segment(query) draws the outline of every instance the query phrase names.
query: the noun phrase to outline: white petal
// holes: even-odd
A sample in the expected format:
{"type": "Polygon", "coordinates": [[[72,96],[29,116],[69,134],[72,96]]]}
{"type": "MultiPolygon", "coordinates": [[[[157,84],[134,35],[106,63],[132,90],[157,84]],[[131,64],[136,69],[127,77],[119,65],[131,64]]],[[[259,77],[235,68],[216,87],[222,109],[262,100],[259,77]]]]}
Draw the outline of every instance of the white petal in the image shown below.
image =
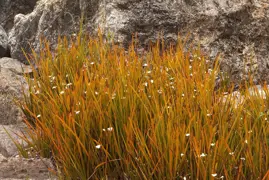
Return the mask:
{"type": "Polygon", "coordinates": [[[217,175],[217,173],[211,174],[213,176],[211,177],[216,177],[217,175]]]}

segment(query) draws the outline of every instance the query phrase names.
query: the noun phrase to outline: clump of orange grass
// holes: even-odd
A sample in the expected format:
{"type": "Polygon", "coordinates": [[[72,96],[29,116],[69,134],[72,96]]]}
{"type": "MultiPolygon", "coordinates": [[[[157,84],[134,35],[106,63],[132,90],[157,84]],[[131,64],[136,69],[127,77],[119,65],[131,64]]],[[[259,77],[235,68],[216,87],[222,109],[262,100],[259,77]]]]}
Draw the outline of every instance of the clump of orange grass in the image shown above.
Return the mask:
{"type": "Polygon", "coordinates": [[[219,71],[217,57],[213,67],[209,66],[208,60],[199,49],[192,49],[184,51],[184,41],[178,40],[178,46],[164,49],[163,42],[159,42],[140,57],[136,52],[136,44],[131,44],[127,52],[119,46],[114,44],[106,44],[101,37],[95,38],[79,35],[76,40],[59,39],[57,50],[53,54],[50,50],[49,43],[44,43],[44,48],[39,55],[34,54],[34,63],[38,65],[39,70],[34,72],[33,78],[27,77],[30,93],[25,95],[25,100],[21,106],[27,118],[25,122],[29,128],[28,134],[24,138],[42,157],[53,157],[63,179],[161,179],[267,179],[269,166],[269,149],[268,108],[269,100],[246,95],[243,103],[234,107],[235,100],[226,96],[224,101],[224,89],[214,90],[216,76],[219,71]]]}

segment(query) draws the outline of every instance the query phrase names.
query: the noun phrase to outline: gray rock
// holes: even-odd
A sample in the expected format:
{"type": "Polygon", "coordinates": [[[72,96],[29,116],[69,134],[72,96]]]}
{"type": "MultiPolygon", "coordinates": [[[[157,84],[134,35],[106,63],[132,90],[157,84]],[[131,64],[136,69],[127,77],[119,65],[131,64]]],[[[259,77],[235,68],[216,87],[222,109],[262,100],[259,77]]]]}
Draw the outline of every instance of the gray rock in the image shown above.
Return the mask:
{"type": "Polygon", "coordinates": [[[22,75],[24,73],[30,73],[31,71],[31,67],[24,64],[15,59],[7,57],[3,57],[5,58],[0,58],[0,65],[2,69],[8,70],[14,72],[16,74],[22,75]]]}
{"type": "Polygon", "coordinates": [[[8,55],[8,37],[5,31],[1,25],[0,26],[0,58],[8,55]]]}
{"type": "Polygon", "coordinates": [[[48,168],[53,168],[53,166],[50,160],[48,159],[35,159],[37,158],[26,159],[18,157],[7,158],[3,156],[0,155],[0,179],[3,180],[17,180],[21,179],[42,180],[56,180],[57,178],[49,172],[48,168]]]}
{"type": "Polygon", "coordinates": [[[244,94],[242,94],[238,91],[235,91],[229,94],[225,92],[221,100],[223,104],[227,103],[226,101],[228,100],[229,103],[229,100],[234,100],[234,104],[233,105],[235,109],[240,105],[241,105],[248,99],[245,97],[252,98],[256,98],[267,99],[268,91],[269,93],[269,85],[268,85],[264,87],[260,85],[256,85],[249,87],[244,94]]]}
{"type": "Polygon", "coordinates": [[[14,59],[10,58],[1,58],[0,61],[0,125],[4,125],[15,124],[19,122],[21,122],[22,114],[20,108],[16,105],[14,100],[22,98],[23,87],[26,93],[28,89],[28,87],[23,76],[22,75],[23,68],[25,69],[28,67],[14,59]]]}
{"type": "Polygon", "coordinates": [[[37,1],[38,0],[0,0],[0,25],[8,32],[13,27],[14,17],[16,14],[21,13],[27,14],[31,12],[32,12],[33,9],[37,1]]]}
{"type": "Polygon", "coordinates": [[[269,56],[269,2],[265,0],[256,1],[240,0],[242,1],[232,0],[218,0],[214,1],[210,0],[190,1],[143,1],[119,0],[117,1],[103,2],[100,6],[99,10],[94,22],[95,27],[100,26],[106,34],[111,33],[115,35],[115,40],[123,43],[127,47],[131,40],[131,34],[137,32],[139,42],[144,48],[151,42],[155,43],[159,32],[163,32],[163,36],[166,43],[176,43],[178,31],[184,37],[189,31],[191,35],[188,42],[194,40],[200,43],[203,51],[210,55],[211,60],[220,52],[222,53],[221,67],[223,71],[228,72],[233,81],[237,83],[242,80],[247,80],[248,71],[254,73],[255,77],[255,81],[269,81],[269,66],[268,62],[269,56]]]}
{"type": "Polygon", "coordinates": [[[3,125],[15,124],[21,121],[22,119],[22,112],[18,106],[14,103],[14,97],[10,95],[6,94],[0,94],[0,124],[3,125]]]}
{"type": "Polygon", "coordinates": [[[18,135],[21,135],[23,131],[24,133],[26,128],[24,124],[20,123],[21,124],[11,125],[0,125],[0,154],[1,154],[6,157],[9,157],[14,156],[19,154],[18,150],[16,146],[13,142],[12,139],[19,142],[20,143],[24,146],[26,146],[26,143],[22,141],[18,135]]]}
{"type": "Polygon", "coordinates": [[[9,43],[11,47],[11,57],[25,63],[28,63],[21,49],[24,49],[26,53],[31,54],[31,45],[35,51],[39,52],[40,48],[39,42],[41,37],[45,38],[49,40],[51,45],[51,49],[55,49],[57,42],[58,36],[61,35],[69,36],[79,31],[80,16],[82,12],[85,12],[85,21],[91,18],[96,10],[98,6],[99,0],[92,1],[78,0],[64,0],[66,1],[58,0],[50,1],[44,0],[40,0],[37,4],[33,12],[29,14],[25,15],[21,14],[16,15],[14,19],[14,26],[9,34],[9,43]]]}
{"type": "Polygon", "coordinates": [[[14,59],[10,58],[0,58],[0,179],[11,180],[25,179],[42,180],[50,180],[57,178],[51,174],[48,169],[49,168],[53,169],[53,165],[49,159],[32,158],[28,159],[20,158],[18,154],[20,154],[16,146],[13,141],[19,142],[23,147],[27,147],[27,143],[22,140],[20,136],[23,132],[27,137],[26,131],[27,133],[27,127],[22,121],[23,115],[18,106],[14,102],[14,98],[22,98],[22,92],[24,87],[27,93],[28,89],[22,74],[26,72],[26,73],[31,72],[29,67],[14,59]]]}
{"type": "Polygon", "coordinates": [[[142,48],[146,48],[149,42],[156,42],[159,32],[163,32],[163,36],[166,43],[176,43],[178,31],[184,37],[189,31],[192,34],[188,42],[194,40],[201,43],[203,51],[209,53],[210,57],[214,58],[218,52],[222,52],[222,59],[221,66],[222,70],[229,73],[234,82],[238,82],[246,78],[249,71],[254,72],[255,76],[255,81],[269,80],[269,63],[267,62],[269,57],[269,2],[265,0],[255,1],[243,0],[239,1],[235,0],[209,0],[191,1],[187,0],[179,1],[147,1],[125,0],[97,0],[93,1],[77,0],[68,0],[64,1],[56,0],[52,1],[40,0],[32,13],[25,15],[20,14],[15,17],[15,24],[12,30],[9,34],[9,40],[11,48],[11,57],[18,59],[22,62],[26,62],[23,54],[21,50],[23,48],[27,53],[31,53],[29,44],[30,43],[38,53],[40,48],[39,41],[40,37],[46,37],[51,43],[51,49],[55,49],[58,35],[70,35],[77,32],[79,27],[79,17],[82,12],[85,12],[84,25],[84,30],[96,33],[99,26],[107,36],[111,33],[115,40],[127,47],[131,41],[133,33],[137,33],[139,42],[142,48]]]}

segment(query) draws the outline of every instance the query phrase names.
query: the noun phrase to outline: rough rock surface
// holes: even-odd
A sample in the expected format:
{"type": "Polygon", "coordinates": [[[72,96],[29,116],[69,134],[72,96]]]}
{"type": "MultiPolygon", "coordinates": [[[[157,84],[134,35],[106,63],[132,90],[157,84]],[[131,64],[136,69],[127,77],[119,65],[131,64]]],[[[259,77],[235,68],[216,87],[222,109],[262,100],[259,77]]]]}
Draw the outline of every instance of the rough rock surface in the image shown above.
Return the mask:
{"type": "Polygon", "coordinates": [[[19,142],[24,145],[26,145],[26,143],[22,141],[18,135],[26,131],[26,126],[22,121],[23,115],[21,111],[18,106],[14,102],[15,98],[20,99],[22,96],[23,86],[26,91],[28,88],[24,79],[22,75],[25,72],[29,72],[29,67],[14,59],[10,58],[0,58],[0,179],[34,179],[39,180],[46,179],[50,179],[49,171],[47,167],[53,167],[48,160],[44,160],[44,164],[40,159],[31,159],[29,160],[15,157],[19,153],[12,139],[19,142]]]}
{"type": "Polygon", "coordinates": [[[0,25],[2,25],[7,32],[13,27],[14,17],[15,15],[19,13],[23,13],[25,14],[30,13],[33,9],[35,5],[37,0],[0,0],[0,25]]]}
{"type": "Polygon", "coordinates": [[[52,166],[51,162],[45,159],[26,159],[18,157],[7,158],[3,156],[0,155],[0,176],[1,180],[12,180],[21,179],[42,180],[49,180],[56,179],[56,178],[50,175],[47,169],[52,167],[52,166]]]}
{"type": "Polygon", "coordinates": [[[185,36],[188,32],[192,33],[191,38],[200,42],[204,51],[211,53],[210,56],[215,57],[218,52],[223,52],[222,60],[222,69],[229,73],[235,82],[244,79],[247,71],[256,71],[256,81],[269,80],[269,64],[267,64],[269,56],[269,2],[266,0],[253,1],[247,0],[211,0],[155,1],[125,0],[97,0],[93,1],[77,0],[55,1],[40,0],[33,12],[27,15],[20,14],[15,17],[15,24],[9,35],[9,39],[11,48],[11,56],[23,62],[26,62],[20,49],[23,48],[29,53],[29,41],[38,52],[39,46],[39,39],[42,34],[52,42],[52,48],[55,46],[58,35],[70,35],[77,31],[79,26],[78,18],[81,12],[85,12],[84,25],[86,31],[92,30],[96,32],[99,26],[107,34],[112,34],[116,41],[123,43],[125,47],[130,43],[133,33],[137,32],[141,47],[146,47],[150,41],[154,42],[157,38],[159,32],[163,32],[165,42],[176,42],[178,32],[185,36]]]}
{"type": "Polygon", "coordinates": [[[212,59],[218,52],[222,52],[222,69],[229,74],[234,81],[237,82],[245,78],[245,73],[251,69],[252,72],[257,71],[256,76],[256,80],[269,80],[268,72],[269,70],[266,64],[269,58],[269,1],[265,0],[254,1],[244,0],[197,0],[191,1],[185,0],[183,1],[121,1],[102,4],[105,14],[105,21],[103,21],[101,15],[98,15],[95,21],[96,25],[100,25],[106,32],[111,31],[115,33],[115,37],[126,45],[130,42],[131,38],[130,34],[137,32],[140,43],[145,47],[150,41],[155,41],[158,36],[158,32],[162,31],[166,42],[175,42],[177,38],[177,33],[185,35],[190,31],[192,40],[200,41],[202,49],[211,55],[212,59]]]}
{"type": "Polygon", "coordinates": [[[21,116],[22,114],[20,110],[15,104],[14,99],[22,97],[22,90],[23,84],[26,90],[27,88],[26,83],[22,75],[22,67],[26,68],[27,67],[23,64],[14,59],[10,58],[1,58],[0,61],[0,124],[3,125],[15,124],[16,123],[21,122],[21,116]]]}
{"type": "Polygon", "coordinates": [[[225,93],[222,99],[222,102],[225,104],[227,100],[227,99],[231,99],[235,100],[233,105],[235,109],[240,105],[242,105],[246,99],[245,97],[246,94],[247,96],[248,97],[253,97],[265,99],[268,97],[266,97],[269,89],[269,85],[268,85],[264,87],[260,85],[256,85],[247,89],[247,90],[245,95],[242,94],[238,91],[235,91],[229,94],[225,93]]]}
{"type": "Polygon", "coordinates": [[[85,21],[90,17],[94,15],[99,3],[99,0],[90,1],[82,0],[64,0],[66,1],[58,0],[49,1],[47,0],[39,0],[33,12],[27,15],[23,14],[17,14],[14,18],[14,26],[9,34],[9,43],[11,47],[11,57],[19,60],[25,63],[27,63],[24,55],[20,49],[24,49],[27,53],[31,53],[30,44],[32,45],[37,52],[40,48],[39,43],[41,37],[45,37],[49,40],[52,45],[52,50],[55,46],[59,35],[64,35],[68,36],[79,31],[80,16],[82,12],[85,12],[85,21]]]}
{"type": "Polygon", "coordinates": [[[8,55],[8,37],[5,31],[1,25],[0,26],[0,58],[8,55]]]}

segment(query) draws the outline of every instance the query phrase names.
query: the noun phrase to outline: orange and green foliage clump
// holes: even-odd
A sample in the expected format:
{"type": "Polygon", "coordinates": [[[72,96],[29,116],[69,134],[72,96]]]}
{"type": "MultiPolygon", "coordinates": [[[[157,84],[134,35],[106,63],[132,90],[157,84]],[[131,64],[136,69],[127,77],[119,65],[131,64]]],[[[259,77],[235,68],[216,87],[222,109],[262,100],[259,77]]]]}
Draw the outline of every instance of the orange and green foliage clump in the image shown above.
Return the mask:
{"type": "Polygon", "coordinates": [[[132,43],[128,51],[115,44],[105,44],[101,38],[92,38],[84,36],[80,36],[75,40],[60,39],[56,52],[52,53],[47,42],[40,55],[34,55],[35,61],[39,68],[39,72],[34,72],[34,79],[28,78],[30,93],[25,95],[25,100],[22,104],[22,108],[26,115],[26,122],[29,128],[28,134],[32,139],[29,143],[42,157],[53,157],[61,176],[65,179],[169,179],[269,179],[269,128],[268,114],[269,100],[245,95],[243,103],[238,103],[230,96],[224,96],[224,88],[214,90],[216,77],[219,71],[217,58],[214,66],[210,68],[206,57],[202,55],[198,49],[184,50],[184,42],[179,41],[177,46],[164,49],[161,42],[142,55],[136,54],[136,45],[132,43]]]}

